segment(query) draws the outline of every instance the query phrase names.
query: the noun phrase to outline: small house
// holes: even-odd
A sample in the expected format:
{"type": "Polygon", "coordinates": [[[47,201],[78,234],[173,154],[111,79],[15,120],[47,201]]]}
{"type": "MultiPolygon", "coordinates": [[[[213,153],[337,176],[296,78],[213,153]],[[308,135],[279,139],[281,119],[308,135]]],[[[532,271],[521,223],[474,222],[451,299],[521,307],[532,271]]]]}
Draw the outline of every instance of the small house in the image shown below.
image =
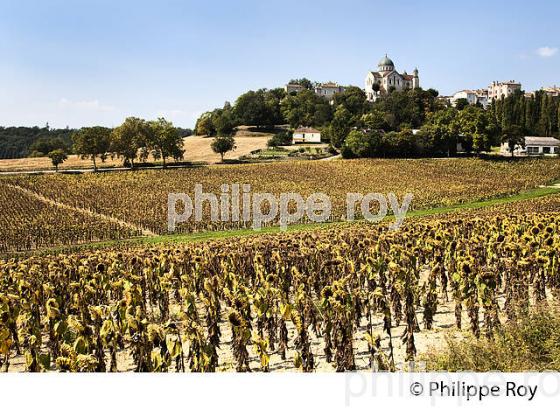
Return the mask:
{"type": "MultiPolygon", "coordinates": [[[[550,137],[545,137],[525,136],[525,147],[517,145],[514,150],[514,155],[527,155],[531,156],[542,155],[556,155],[560,154],[560,140],[550,137]]],[[[500,153],[504,155],[511,155],[509,148],[509,144],[506,142],[500,146],[500,153]]]]}
{"type": "Polygon", "coordinates": [[[292,144],[301,143],[321,143],[321,134],[319,130],[313,128],[307,127],[299,127],[294,131],[292,139],[292,144]]]}

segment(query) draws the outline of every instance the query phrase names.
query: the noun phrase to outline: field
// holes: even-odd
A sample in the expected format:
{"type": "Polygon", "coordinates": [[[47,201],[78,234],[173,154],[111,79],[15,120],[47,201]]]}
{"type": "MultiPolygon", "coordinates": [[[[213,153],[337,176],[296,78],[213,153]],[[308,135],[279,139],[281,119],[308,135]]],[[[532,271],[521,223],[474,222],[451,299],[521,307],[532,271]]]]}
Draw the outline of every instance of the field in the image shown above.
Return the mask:
{"type": "MultiPolygon", "coordinates": [[[[184,161],[197,163],[202,162],[211,164],[220,162],[220,155],[214,153],[210,146],[212,139],[201,136],[191,136],[184,139],[184,146],[185,152],[184,161]]],[[[226,154],[224,159],[235,159],[248,154],[252,151],[265,148],[268,140],[271,134],[242,131],[235,137],[237,149],[226,154]]],[[[33,171],[54,170],[50,159],[46,157],[40,157],[38,158],[4,159],[0,160],[0,173],[22,171],[29,172],[33,171]]],[[[59,167],[61,170],[82,169],[88,169],[92,168],[92,161],[88,159],[82,159],[76,155],[69,155],[67,160],[59,167]]],[[[98,167],[117,168],[124,166],[122,160],[115,158],[109,158],[103,163],[98,160],[98,167]]],[[[151,157],[147,160],[154,161],[151,157]]]]}
{"type": "Polygon", "coordinates": [[[407,363],[444,345],[444,337],[492,339],[506,322],[512,324],[537,307],[556,304],[560,295],[560,278],[558,269],[560,198],[559,194],[489,208],[412,219],[399,231],[389,231],[385,225],[358,222],[352,225],[299,232],[170,245],[129,247],[0,261],[0,349],[4,368],[13,371],[185,371],[202,372],[225,371],[299,371],[396,370],[405,368],[407,363]]]}
{"type": "MultiPolygon", "coordinates": [[[[346,192],[366,193],[370,192],[395,193],[400,200],[407,192],[414,195],[410,210],[426,209],[510,195],[560,179],[560,160],[488,161],[473,159],[444,159],[440,160],[363,160],[341,161],[308,161],[284,163],[218,166],[189,169],[138,171],[132,172],[72,175],[24,175],[0,178],[0,184],[6,188],[1,199],[5,205],[0,224],[0,248],[5,251],[37,249],[38,248],[141,235],[159,235],[167,233],[167,207],[168,193],[193,193],[195,184],[202,184],[204,192],[219,193],[221,184],[250,184],[252,193],[270,192],[277,195],[283,192],[297,192],[305,197],[316,192],[324,192],[333,201],[332,221],[344,220],[346,208],[346,192]],[[42,212],[47,221],[56,220],[57,229],[45,232],[41,229],[42,219],[37,219],[33,207],[25,204],[30,201],[47,203],[42,212]],[[84,222],[79,218],[89,218],[93,215],[105,225],[84,222]],[[10,186],[19,187],[17,201],[12,200],[10,186]],[[33,240],[27,240],[30,228],[35,228],[33,240]]],[[[201,222],[189,221],[178,225],[175,233],[185,233],[250,228],[250,223],[238,222],[212,222],[206,218],[201,222]]],[[[206,217],[210,210],[205,207],[206,217]]]]}
{"type": "MultiPolygon", "coordinates": [[[[79,175],[20,175],[0,178],[0,266],[0,365],[6,371],[139,371],[160,372],[404,370],[427,359],[429,368],[462,370],[481,367],[480,361],[461,359],[455,351],[483,351],[518,324],[522,327],[530,314],[558,305],[560,295],[559,256],[560,193],[553,188],[537,188],[560,179],[560,160],[487,161],[472,159],[444,160],[387,160],[313,161],[79,175]],[[305,196],[320,190],[333,200],[333,221],[342,220],[346,192],[414,193],[412,212],[399,231],[391,231],[387,225],[363,222],[300,226],[289,232],[242,235],[244,224],[184,224],[181,235],[166,235],[167,192],[192,192],[194,183],[201,183],[206,192],[219,192],[220,184],[250,183],[254,192],[298,192],[305,196]],[[201,231],[229,231],[230,237],[189,241],[201,231]],[[101,241],[98,248],[75,249],[67,246],[101,241]],[[121,240],[140,236],[136,243],[121,240]]],[[[557,364],[546,357],[534,363],[536,370],[557,369],[557,364]]],[[[525,356],[516,365],[500,365],[500,369],[530,370],[525,356]]]]}

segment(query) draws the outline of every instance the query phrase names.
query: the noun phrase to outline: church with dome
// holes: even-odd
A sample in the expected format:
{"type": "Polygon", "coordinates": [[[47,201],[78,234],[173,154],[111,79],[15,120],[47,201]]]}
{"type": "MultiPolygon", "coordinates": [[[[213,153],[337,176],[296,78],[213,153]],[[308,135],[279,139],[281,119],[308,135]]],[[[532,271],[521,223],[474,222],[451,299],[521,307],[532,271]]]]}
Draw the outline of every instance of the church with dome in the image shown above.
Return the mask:
{"type": "Polygon", "coordinates": [[[365,92],[369,101],[375,101],[379,96],[387,93],[393,89],[397,91],[408,89],[419,88],[419,80],[418,69],[414,69],[413,74],[408,74],[405,70],[402,74],[396,71],[393,61],[386,55],[378,62],[378,71],[369,71],[365,80],[365,92]]]}

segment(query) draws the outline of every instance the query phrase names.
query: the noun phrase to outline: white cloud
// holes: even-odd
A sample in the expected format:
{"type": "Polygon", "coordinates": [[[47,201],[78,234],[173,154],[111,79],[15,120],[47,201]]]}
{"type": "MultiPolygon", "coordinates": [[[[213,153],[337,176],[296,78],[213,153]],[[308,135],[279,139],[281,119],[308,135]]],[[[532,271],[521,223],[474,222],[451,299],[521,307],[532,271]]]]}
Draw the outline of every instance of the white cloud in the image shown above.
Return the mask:
{"type": "Polygon", "coordinates": [[[557,54],[558,50],[558,48],[545,46],[541,47],[536,50],[537,55],[538,55],[543,58],[548,58],[553,56],[557,54]]]}
{"type": "Polygon", "coordinates": [[[98,100],[94,100],[72,101],[65,98],[61,98],[58,103],[59,107],[64,108],[68,108],[84,110],[90,111],[103,112],[113,111],[115,107],[101,104],[98,100]]]}

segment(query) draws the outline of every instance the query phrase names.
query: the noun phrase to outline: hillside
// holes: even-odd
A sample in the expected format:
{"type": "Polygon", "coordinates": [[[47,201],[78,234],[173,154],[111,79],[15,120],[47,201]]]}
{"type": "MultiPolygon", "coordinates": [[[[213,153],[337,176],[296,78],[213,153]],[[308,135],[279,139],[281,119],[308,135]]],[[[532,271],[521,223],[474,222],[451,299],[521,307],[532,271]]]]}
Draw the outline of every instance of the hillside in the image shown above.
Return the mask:
{"type": "MultiPolygon", "coordinates": [[[[225,159],[236,159],[249,153],[254,150],[265,148],[268,140],[272,135],[271,133],[261,132],[255,132],[247,127],[241,126],[235,137],[237,146],[236,150],[225,155],[225,159]]],[[[205,162],[211,164],[216,163],[220,161],[220,156],[212,151],[210,146],[212,138],[201,136],[191,136],[184,138],[185,155],[184,160],[194,162],[205,162]]],[[[53,169],[50,159],[46,157],[33,158],[0,159],[0,172],[31,171],[49,170],[53,169]]],[[[90,160],[82,160],[76,155],[69,155],[68,160],[60,166],[60,169],[84,169],[91,168],[92,164],[90,160]]],[[[113,159],[109,158],[99,167],[121,167],[123,162],[119,159],[113,159]]]]}

